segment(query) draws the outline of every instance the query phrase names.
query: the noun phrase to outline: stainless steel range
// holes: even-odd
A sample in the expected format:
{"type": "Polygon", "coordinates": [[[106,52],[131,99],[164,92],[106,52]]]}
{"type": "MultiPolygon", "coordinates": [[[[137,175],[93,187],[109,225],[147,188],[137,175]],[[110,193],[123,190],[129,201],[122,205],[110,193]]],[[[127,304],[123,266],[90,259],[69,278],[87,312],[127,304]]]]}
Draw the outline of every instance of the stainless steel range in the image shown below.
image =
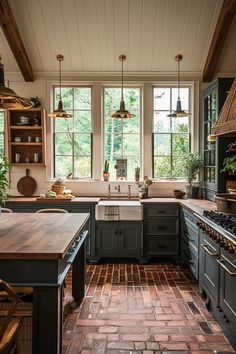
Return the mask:
{"type": "Polygon", "coordinates": [[[236,215],[232,215],[220,212],[206,210],[203,212],[203,216],[198,216],[201,220],[199,223],[199,228],[219,245],[230,253],[236,255],[236,215]]]}

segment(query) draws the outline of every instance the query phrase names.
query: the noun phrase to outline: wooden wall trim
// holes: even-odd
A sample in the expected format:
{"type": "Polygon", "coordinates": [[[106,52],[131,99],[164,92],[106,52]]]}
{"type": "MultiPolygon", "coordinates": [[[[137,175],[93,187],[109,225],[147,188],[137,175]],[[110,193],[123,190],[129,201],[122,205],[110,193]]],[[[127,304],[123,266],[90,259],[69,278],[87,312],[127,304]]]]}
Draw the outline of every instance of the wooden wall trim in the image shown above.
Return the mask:
{"type": "Polygon", "coordinates": [[[203,72],[203,82],[209,82],[213,79],[216,69],[219,58],[223,48],[223,46],[229,31],[236,11],[236,0],[224,0],[220,14],[217,23],[215,30],[209,50],[205,65],[203,72]]]}
{"type": "Polygon", "coordinates": [[[13,54],[18,65],[25,80],[26,81],[34,81],[34,77],[32,68],[22,39],[18,30],[17,25],[9,5],[8,0],[0,0],[0,24],[13,54]]]}

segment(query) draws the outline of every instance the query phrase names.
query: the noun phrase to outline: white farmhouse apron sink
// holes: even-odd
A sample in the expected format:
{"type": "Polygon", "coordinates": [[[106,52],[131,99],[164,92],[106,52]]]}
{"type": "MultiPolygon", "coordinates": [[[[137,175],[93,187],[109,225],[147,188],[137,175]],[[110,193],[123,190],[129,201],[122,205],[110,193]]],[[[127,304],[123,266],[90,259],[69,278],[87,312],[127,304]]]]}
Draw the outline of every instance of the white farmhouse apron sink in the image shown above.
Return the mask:
{"type": "Polygon", "coordinates": [[[114,220],[131,220],[129,221],[142,220],[143,218],[143,207],[139,200],[100,200],[96,206],[95,213],[95,219],[98,220],[107,220],[105,221],[114,220]]]}

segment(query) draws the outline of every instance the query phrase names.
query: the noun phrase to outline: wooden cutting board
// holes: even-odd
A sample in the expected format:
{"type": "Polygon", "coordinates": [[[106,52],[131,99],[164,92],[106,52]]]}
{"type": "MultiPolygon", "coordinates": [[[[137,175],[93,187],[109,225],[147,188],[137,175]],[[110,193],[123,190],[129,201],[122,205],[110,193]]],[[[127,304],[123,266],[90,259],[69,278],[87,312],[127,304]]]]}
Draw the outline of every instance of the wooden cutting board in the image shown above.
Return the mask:
{"type": "Polygon", "coordinates": [[[32,196],[36,189],[37,185],[35,179],[29,176],[30,169],[26,169],[26,176],[25,176],[21,178],[20,179],[17,184],[17,189],[20,194],[27,197],[32,196]]]}

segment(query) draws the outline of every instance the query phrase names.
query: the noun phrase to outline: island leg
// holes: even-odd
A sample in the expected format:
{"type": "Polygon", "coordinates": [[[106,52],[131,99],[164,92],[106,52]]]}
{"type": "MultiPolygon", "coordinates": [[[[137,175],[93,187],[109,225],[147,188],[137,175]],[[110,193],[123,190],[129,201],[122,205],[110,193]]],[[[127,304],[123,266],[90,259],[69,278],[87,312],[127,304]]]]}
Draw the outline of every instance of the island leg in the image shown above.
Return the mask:
{"type": "Polygon", "coordinates": [[[81,303],[83,299],[85,292],[85,287],[86,267],[86,248],[85,243],[84,241],[81,247],[76,256],[72,265],[72,295],[76,303],[81,303]]]}
{"type": "Polygon", "coordinates": [[[33,330],[32,353],[35,354],[61,354],[62,352],[62,286],[57,285],[53,286],[46,286],[34,287],[33,314],[33,330]]]}

